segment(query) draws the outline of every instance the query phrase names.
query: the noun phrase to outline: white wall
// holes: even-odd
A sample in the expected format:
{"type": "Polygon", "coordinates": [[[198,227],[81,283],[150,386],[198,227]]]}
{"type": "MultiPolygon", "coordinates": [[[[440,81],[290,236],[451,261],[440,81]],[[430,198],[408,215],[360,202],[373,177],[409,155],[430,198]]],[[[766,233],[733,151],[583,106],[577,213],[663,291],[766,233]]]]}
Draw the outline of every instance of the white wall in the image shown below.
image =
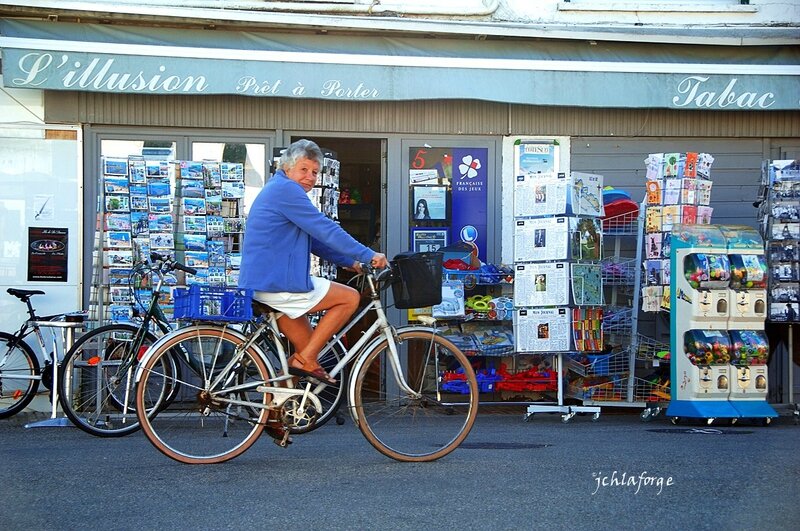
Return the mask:
{"type": "Polygon", "coordinates": [[[81,201],[80,132],[74,127],[60,125],[56,128],[74,131],[77,138],[70,140],[50,140],[45,138],[47,129],[53,128],[41,124],[43,105],[41,91],[23,90],[11,90],[2,88],[0,95],[0,330],[15,331],[26,316],[25,307],[20,301],[5,292],[10,287],[41,290],[47,293],[32,298],[39,314],[44,315],[76,310],[80,308],[81,201]],[[27,281],[28,265],[28,227],[52,227],[68,229],[68,282],[31,282],[27,281]],[[38,211],[46,200],[44,214],[36,218],[35,206],[38,211]]]}

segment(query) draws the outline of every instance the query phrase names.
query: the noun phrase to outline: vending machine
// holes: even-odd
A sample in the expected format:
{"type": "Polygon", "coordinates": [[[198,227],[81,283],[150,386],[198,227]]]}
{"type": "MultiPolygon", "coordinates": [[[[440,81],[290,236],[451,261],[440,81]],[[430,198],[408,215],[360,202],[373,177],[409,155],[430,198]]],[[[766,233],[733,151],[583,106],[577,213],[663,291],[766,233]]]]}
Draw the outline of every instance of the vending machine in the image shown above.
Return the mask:
{"type": "Polygon", "coordinates": [[[675,224],[672,231],[670,256],[671,338],[671,400],[666,413],[675,422],[684,417],[707,419],[709,424],[718,418],[737,419],[740,415],[729,400],[731,381],[731,344],[728,332],[728,323],[731,301],[729,287],[731,270],[727,252],[727,241],[718,226],[675,224]]]}
{"type": "Polygon", "coordinates": [[[742,418],[762,419],[765,424],[769,424],[772,418],[778,417],[777,413],[766,401],[768,390],[768,378],[767,365],[769,354],[769,347],[764,327],[767,314],[767,296],[768,266],[764,253],[763,241],[755,229],[745,226],[718,226],[726,239],[731,272],[729,289],[731,305],[728,322],[728,328],[731,345],[730,371],[731,379],[729,400],[742,418]]]}

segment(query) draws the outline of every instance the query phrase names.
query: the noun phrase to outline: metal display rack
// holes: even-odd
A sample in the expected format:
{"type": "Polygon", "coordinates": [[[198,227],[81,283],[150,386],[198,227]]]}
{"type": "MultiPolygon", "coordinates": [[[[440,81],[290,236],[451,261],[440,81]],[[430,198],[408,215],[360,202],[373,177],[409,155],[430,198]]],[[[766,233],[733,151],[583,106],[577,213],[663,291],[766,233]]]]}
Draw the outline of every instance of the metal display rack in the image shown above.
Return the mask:
{"type": "Polygon", "coordinates": [[[784,320],[786,307],[792,304],[798,316],[800,308],[800,232],[794,230],[800,223],[800,170],[790,161],[765,160],[762,164],[762,170],[758,201],[758,215],[760,232],[766,243],[766,255],[770,272],[768,295],[768,316],[774,326],[787,326],[786,358],[788,392],[787,403],[791,409],[795,424],[800,423],[800,402],[796,401],[794,385],[794,363],[792,357],[795,348],[793,344],[795,321],[784,320]]]}
{"type": "MultiPolygon", "coordinates": [[[[573,312],[579,308],[600,311],[597,307],[602,305],[602,293],[600,293],[597,302],[577,301],[574,289],[572,271],[576,264],[595,266],[600,270],[599,253],[597,258],[576,258],[574,246],[577,240],[582,257],[583,249],[596,249],[601,237],[599,225],[600,218],[581,211],[574,202],[571,207],[556,214],[537,211],[515,212],[515,223],[518,227],[530,223],[533,228],[535,247],[543,248],[544,239],[540,245],[538,241],[540,230],[547,239],[547,246],[551,245],[552,232],[541,223],[545,218],[555,218],[556,225],[562,224],[560,231],[566,230],[566,245],[563,256],[545,258],[535,254],[521,256],[515,252],[515,272],[531,266],[537,277],[542,276],[549,285],[546,275],[537,272],[557,272],[559,267],[565,268],[559,275],[566,275],[567,291],[572,287],[572,298],[567,297],[567,303],[544,302],[537,304],[534,297],[521,301],[519,296],[515,296],[515,339],[518,355],[532,354],[550,358],[551,367],[557,377],[554,401],[529,403],[524,418],[527,422],[537,413],[561,413],[562,422],[567,423],[577,414],[592,414],[592,421],[599,420],[601,408],[591,404],[577,405],[565,404],[565,396],[571,395],[568,379],[575,357],[587,354],[593,349],[579,347],[576,333],[577,327],[573,312]],[[528,350],[520,336],[521,329],[535,325],[538,334],[544,333],[538,328],[546,327],[545,335],[554,333],[550,326],[563,327],[563,312],[568,312],[566,319],[569,330],[565,346],[562,339],[557,339],[554,344],[565,348],[556,347],[546,352],[538,344],[528,350]],[[580,226],[586,219],[593,219],[592,223],[597,223],[597,244],[593,243],[588,231],[585,242],[583,237],[585,229],[580,226]],[[529,315],[532,321],[521,321],[526,312],[536,312],[529,315]],[[550,314],[555,321],[550,321],[550,314]]],[[[555,182],[562,180],[578,192],[573,196],[573,201],[587,190],[585,178],[594,178],[602,183],[602,177],[572,172],[568,181],[564,174],[559,174],[555,182]]],[[[599,341],[591,336],[591,328],[580,328],[581,333],[590,332],[580,341],[599,341]]],[[[543,198],[554,190],[541,190],[542,186],[535,190],[543,198]]],[[[524,193],[525,187],[515,188],[515,193],[524,193]]],[[[519,289],[519,277],[515,281],[515,289],[519,289]]],[[[597,290],[602,290],[598,276],[597,290]]],[[[552,177],[547,177],[551,180],[539,182],[553,183],[552,177]]],[[[538,277],[535,290],[539,291],[538,277]]],[[[603,201],[598,196],[595,201],[603,201]]],[[[558,189],[554,188],[558,197],[558,189]]]]}
{"type": "Polygon", "coordinates": [[[631,212],[603,219],[604,251],[606,255],[602,261],[602,273],[607,305],[603,320],[604,342],[613,347],[609,353],[592,356],[572,356],[567,361],[567,369],[581,378],[580,382],[571,381],[567,388],[568,395],[588,406],[611,407],[643,407],[642,419],[647,420],[659,414],[670,397],[669,386],[637,375],[637,367],[645,366],[653,368],[669,362],[669,345],[654,340],[638,333],[638,311],[641,301],[644,211],[644,203],[637,212],[631,212]]]}

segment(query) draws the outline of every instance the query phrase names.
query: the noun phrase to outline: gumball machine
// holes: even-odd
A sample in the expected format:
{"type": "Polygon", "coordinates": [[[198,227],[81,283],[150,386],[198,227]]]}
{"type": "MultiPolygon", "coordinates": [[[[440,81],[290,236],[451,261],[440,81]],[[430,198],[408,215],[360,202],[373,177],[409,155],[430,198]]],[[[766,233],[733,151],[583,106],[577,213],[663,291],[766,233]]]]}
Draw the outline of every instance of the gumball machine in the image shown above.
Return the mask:
{"type": "MultiPolygon", "coordinates": [[[[687,380],[685,384],[696,397],[711,399],[727,400],[729,393],[730,382],[729,378],[730,372],[729,367],[731,347],[729,336],[725,330],[705,330],[693,329],[685,332],[683,348],[685,356],[697,371],[698,378],[687,380]]],[[[684,385],[684,381],[679,384],[684,385]]]]}
{"type": "Polygon", "coordinates": [[[675,224],[672,231],[670,255],[671,339],[671,400],[666,413],[675,423],[681,418],[706,418],[709,424],[718,418],[734,419],[741,416],[728,400],[731,383],[731,346],[728,331],[730,266],[726,240],[718,226],[675,224]]]}
{"type": "Polygon", "coordinates": [[[684,257],[683,262],[684,277],[688,284],[694,291],[692,299],[692,321],[702,327],[701,322],[714,323],[727,322],[729,309],[729,295],[728,288],[730,276],[730,266],[727,254],[721,253],[708,253],[694,252],[684,257]]]}
{"type": "Polygon", "coordinates": [[[726,239],[731,267],[730,292],[731,307],[729,315],[728,325],[731,342],[731,387],[729,399],[741,417],[762,419],[766,425],[778,415],[766,401],[768,390],[768,377],[767,366],[769,347],[764,328],[766,312],[768,266],[764,255],[763,242],[757,231],[747,226],[719,226],[726,239]]]}

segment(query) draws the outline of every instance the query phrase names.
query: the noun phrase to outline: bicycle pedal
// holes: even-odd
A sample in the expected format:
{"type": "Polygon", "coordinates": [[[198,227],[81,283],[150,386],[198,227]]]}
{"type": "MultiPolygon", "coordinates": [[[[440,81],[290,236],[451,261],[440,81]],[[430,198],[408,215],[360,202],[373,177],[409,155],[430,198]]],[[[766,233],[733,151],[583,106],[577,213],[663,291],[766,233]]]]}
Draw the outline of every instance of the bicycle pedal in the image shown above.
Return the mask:
{"type": "Polygon", "coordinates": [[[288,428],[281,439],[273,439],[273,442],[277,445],[282,448],[287,448],[292,442],[288,428]]]}

